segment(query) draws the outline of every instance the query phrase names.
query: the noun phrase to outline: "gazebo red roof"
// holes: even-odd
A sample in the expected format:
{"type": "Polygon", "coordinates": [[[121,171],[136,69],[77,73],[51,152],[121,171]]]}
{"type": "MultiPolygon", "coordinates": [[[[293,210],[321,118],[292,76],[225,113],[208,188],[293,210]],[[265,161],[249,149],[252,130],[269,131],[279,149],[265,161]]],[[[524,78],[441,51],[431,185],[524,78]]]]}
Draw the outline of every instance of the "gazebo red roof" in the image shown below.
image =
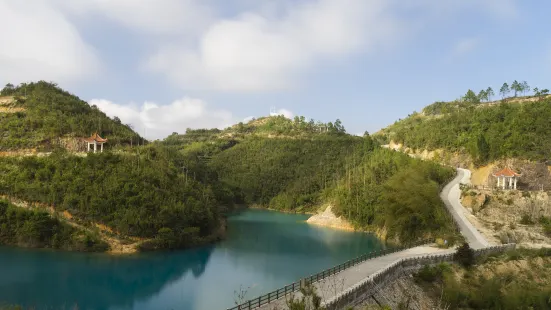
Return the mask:
{"type": "Polygon", "coordinates": [[[521,174],[517,173],[512,170],[508,168],[505,168],[493,174],[493,176],[498,177],[508,177],[521,176],[521,174]]]}
{"type": "Polygon", "coordinates": [[[105,139],[99,136],[99,133],[98,135],[96,131],[92,136],[88,138],[84,138],[85,141],[91,143],[95,142],[94,141],[99,143],[103,143],[107,142],[107,139],[105,139]]]}

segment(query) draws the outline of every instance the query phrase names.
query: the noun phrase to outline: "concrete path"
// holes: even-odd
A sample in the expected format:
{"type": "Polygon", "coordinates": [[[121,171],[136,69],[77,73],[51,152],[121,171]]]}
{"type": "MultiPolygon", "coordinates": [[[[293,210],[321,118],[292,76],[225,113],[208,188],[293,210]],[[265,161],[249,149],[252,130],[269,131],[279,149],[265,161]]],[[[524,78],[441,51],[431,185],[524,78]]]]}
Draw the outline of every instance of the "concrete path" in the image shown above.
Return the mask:
{"type": "Polygon", "coordinates": [[[472,248],[477,249],[486,247],[490,245],[488,242],[480,233],[469,221],[464,214],[465,209],[460,202],[460,184],[466,184],[470,183],[470,177],[471,173],[468,169],[457,168],[457,176],[449,183],[445,186],[440,195],[447,208],[450,210],[455,222],[458,223],[461,233],[472,248]]]}
{"type": "MultiPolygon", "coordinates": [[[[322,301],[328,300],[396,261],[403,258],[418,257],[433,254],[445,254],[455,252],[455,249],[441,249],[429,246],[420,246],[369,260],[352,267],[318,282],[314,283],[317,293],[322,297],[322,301]]],[[[460,202],[460,191],[459,184],[466,184],[470,182],[470,171],[465,169],[458,168],[456,177],[442,189],[440,196],[458,224],[462,235],[464,235],[471,247],[476,249],[488,247],[490,245],[473,226],[464,215],[464,208],[460,202]]],[[[286,302],[290,295],[283,297],[257,309],[264,310],[287,309],[286,302]]],[[[296,298],[300,298],[301,292],[292,293],[296,298]]]]}
{"type": "MultiPolygon", "coordinates": [[[[389,265],[403,258],[416,257],[432,254],[438,254],[453,253],[455,249],[441,249],[429,246],[420,246],[417,247],[375,258],[364,262],[344,270],[339,273],[318,282],[314,283],[317,294],[322,297],[322,301],[326,301],[370,276],[389,265]]],[[[286,303],[290,296],[289,294],[287,297],[283,297],[257,309],[266,310],[280,310],[287,309],[286,303]]],[[[301,294],[299,291],[294,293],[295,298],[300,298],[301,294]]]]}

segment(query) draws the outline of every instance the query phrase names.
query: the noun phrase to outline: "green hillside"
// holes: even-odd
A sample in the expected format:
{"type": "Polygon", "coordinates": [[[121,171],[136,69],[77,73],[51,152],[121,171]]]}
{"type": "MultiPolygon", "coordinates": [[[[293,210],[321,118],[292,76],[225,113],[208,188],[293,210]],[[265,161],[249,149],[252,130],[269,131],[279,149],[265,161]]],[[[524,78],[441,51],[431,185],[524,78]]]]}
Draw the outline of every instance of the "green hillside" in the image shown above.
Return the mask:
{"type": "Polygon", "coordinates": [[[0,95],[4,99],[0,106],[0,151],[37,148],[41,150],[51,150],[59,144],[59,138],[77,138],[90,136],[93,132],[97,132],[103,137],[109,139],[109,147],[120,145],[135,143],[142,138],[128,126],[121,123],[118,118],[112,119],[108,117],[96,107],[92,106],[75,96],[59,88],[56,84],[39,81],[41,82],[22,84],[16,87],[9,84],[1,90],[0,95]]]}
{"type": "Polygon", "coordinates": [[[51,248],[78,251],[104,251],[109,247],[106,243],[100,240],[97,236],[75,228],[70,226],[55,218],[53,218],[46,212],[38,210],[27,210],[14,206],[6,201],[0,200],[0,244],[19,245],[17,246],[51,248]]]}
{"type": "MultiPolygon", "coordinates": [[[[40,148],[54,151],[43,156],[0,156],[0,195],[38,205],[50,211],[50,217],[60,217],[61,225],[66,222],[99,240],[106,241],[111,247],[134,243],[142,250],[188,247],[216,240],[221,236],[224,226],[224,216],[236,205],[256,206],[295,212],[313,212],[328,204],[359,228],[386,231],[385,237],[403,242],[438,236],[450,236],[453,226],[438,196],[439,189],[453,174],[453,170],[417,160],[400,153],[382,149],[367,135],[360,137],[348,135],[339,120],[332,123],[324,123],[297,117],[292,120],[280,116],[261,118],[232,126],[223,130],[211,129],[188,130],[185,134],[174,133],[162,141],[138,146],[130,141],[139,137],[131,128],[107,117],[103,113],[53,84],[40,82],[4,88],[2,95],[14,96],[15,102],[3,103],[2,123],[3,149],[40,148]],[[111,142],[105,153],[76,154],[52,142],[61,137],[79,137],[96,130],[111,142]]],[[[55,247],[51,236],[30,246],[55,247]]],[[[11,230],[10,242],[25,236],[23,229],[11,230]]],[[[44,225],[52,229],[60,224],[52,220],[44,225]]],[[[12,217],[5,217],[6,224],[16,228],[12,217]]],[[[40,232],[43,223],[32,226],[40,232]]]]}
{"type": "Polygon", "coordinates": [[[333,204],[337,213],[344,216],[359,228],[370,230],[384,229],[389,234],[385,237],[406,241],[416,240],[429,236],[450,235],[452,225],[438,196],[439,188],[454,174],[451,169],[441,167],[433,163],[425,163],[400,153],[386,150],[377,146],[369,136],[357,137],[339,133],[324,135],[306,132],[297,137],[274,136],[270,138],[253,135],[238,139],[222,138],[216,134],[197,142],[196,136],[180,137],[180,141],[188,141],[182,145],[175,144],[172,136],[163,141],[187,154],[205,159],[231,193],[236,203],[293,212],[316,212],[321,205],[333,204]]]}
{"type": "Polygon", "coordinates": [[[0,193],[30,202],[38,202],[53,206],[57,212],[68,211],[76,222],[87,227],[92,227],[96,224],[107,225],[117,236],[154,239],[144,244],[143,248],[163,248],[184,247],[199,244],[214,238],[221,226],[222,212],[218,193],[223,187],[219,186],[206,167],[196,163],[196,159],[190,159],[157,145],[129,148],[121,153],[88,154],[85,158],[60,151],[46,157],[8,157],[0,158],[0,193]]]}
{"type": "Polygon", "coordinates": [[[159,144],[136,145],[140,136],[129,127],[118,120],[109,118],[101,111],[51,83],[37,82],[13,87],[9,85],[3,88],[0,115],[0,150],[25,150],[36,147],[39,151],[53,151],[42,156],[21,156],[16,152],[0,154],[0,196],[25,202],[52,212],[39,214],[39,223],[35,225],[33,220],[15,223],[11,208],[2,219],[10,235],[0,239],[4,243],[80,250],[80,247],[69,246],[72,242],[68,236],[74,233],[64,233],[65,244],[60,245],[54,241],[60,234],[42,236],[39,242],[23,242],[17,241],[26,236],[25,230],[17,227],[30,227],[39,231],[54,231],[66,226],[65,222],[72,224],[72,229],[80,234],[89,234],[104,241],[113,238],[120,240],[117,244],[137,242],[143,250],[192,246],[212,241],[220,237],[225,206],[231,207],[232,198],[226,198],[223,185],[219,184],[213,172],[198,158],[180,153],[159,144]],[[105,153],[76,154],[56,141],[87,136],[96,131],[109,141],[105,153]],[[43,217],[51,217],[52,221],[43,221],[43,217]]]}
{"type": "Polygon", "coordinates": [[[500,159],[512,157],[537,161],[549,160],[549,151],[551,147],[551,99],[548,95],[537,97],[511,98],[491,104],[485,104],[474,101],[437,102],[424,108],[422,113],[415,113],[378,132],[374,137],[380,142],[385,144],[391,141],[416,149],[443,149],[449,152],[456,152],[470,155],[476,164],[481,164],[500,159]]]}

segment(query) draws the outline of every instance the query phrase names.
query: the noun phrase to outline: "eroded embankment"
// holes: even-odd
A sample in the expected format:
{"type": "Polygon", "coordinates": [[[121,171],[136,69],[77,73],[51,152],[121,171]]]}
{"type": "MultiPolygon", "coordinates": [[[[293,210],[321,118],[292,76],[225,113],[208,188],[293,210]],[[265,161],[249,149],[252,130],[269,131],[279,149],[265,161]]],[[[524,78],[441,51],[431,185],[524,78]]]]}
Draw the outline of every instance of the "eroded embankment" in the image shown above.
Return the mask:
{"type": "Polygon", "coordinates": [[[323,212],[314,215],[309,218],[306,222],[310,224],[322,226],[332,228],[346,230],[351,231],[355,230],[352,224],[343,218],[342,217],[338,217],[334,214],[332,210],[332,206],[328,205],[323,212]]]}

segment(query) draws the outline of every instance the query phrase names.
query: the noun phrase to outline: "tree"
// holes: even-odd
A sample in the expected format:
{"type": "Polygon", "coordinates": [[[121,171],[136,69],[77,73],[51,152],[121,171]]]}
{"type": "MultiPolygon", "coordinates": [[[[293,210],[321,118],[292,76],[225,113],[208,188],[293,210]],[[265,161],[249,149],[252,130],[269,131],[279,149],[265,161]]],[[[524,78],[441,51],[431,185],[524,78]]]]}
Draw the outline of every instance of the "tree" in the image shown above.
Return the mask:
{"type": "Polygon", "coordinates": [[[536,86],[533,90],[534,94],[534,96],[538,97],[539,96],[541,95],[538,88],[536,86]]]}
{"type": "Polygon", "coordinates": [[[486,101],[488,100],[488,95],[486,91],[484,90],[480,90],[480,91],[477,97],[479,102],[486,101]]]}
{"type": "Polygon", "coordinates": [[[492,88],[490,87],[488,87],[486,91],[486,97],[488,101],[491,101],[491,99],[495,94],[492,88]]]}
{"type": "Polygon", "coordinates": [[[523,94],[524,95],[525,95],[527,91],[528,92],[530,91],[530,87],[526,81],[523,81],[521,85],[521,87],[523,94]]]}
{"type": "Polygon", "coordinates": [[[515,91],[514,92],[514,97],[517,97],[518,93],[522,91],[522,86],[519,82],[515,80],[511,85],[511,90],[515,91]]]}
{"type": "Polygon", "coordinates": [[[470,267],[475,264],[475,259],[474,252],[470,247],[468,243],[464,243],[463,245],[459,247],[454,255],[454,261],[456,261],[462,265],[462,266],[467,268],[470,267]]]}
{"type": "Polygon", "coordinates": [[[510,91],[509,86],[507,83],[504,83],[500,89],[500,93],[502,97],[503,100],[507,95],[508,95],[510,91]]]}
{"type": "Polygon", "coordinates": [[[15,90],[14,85],[10,83],[9,83],[0,91],[0,95],[4,96],[8,96],[13,94],[15,90]]]}
{"type": "Polygon", "coordinates": [[[340,120],[341,119],[337,119],[334,124],[334,127],[337,133],[346,133],[346,131],[340,120]]]}
{"type": "Polygon", "coordinates": [[[470,89],[469,89],[463,98],[463,101],[473,103],[480,103],[480,100],[474,92],[470,89]]]}

